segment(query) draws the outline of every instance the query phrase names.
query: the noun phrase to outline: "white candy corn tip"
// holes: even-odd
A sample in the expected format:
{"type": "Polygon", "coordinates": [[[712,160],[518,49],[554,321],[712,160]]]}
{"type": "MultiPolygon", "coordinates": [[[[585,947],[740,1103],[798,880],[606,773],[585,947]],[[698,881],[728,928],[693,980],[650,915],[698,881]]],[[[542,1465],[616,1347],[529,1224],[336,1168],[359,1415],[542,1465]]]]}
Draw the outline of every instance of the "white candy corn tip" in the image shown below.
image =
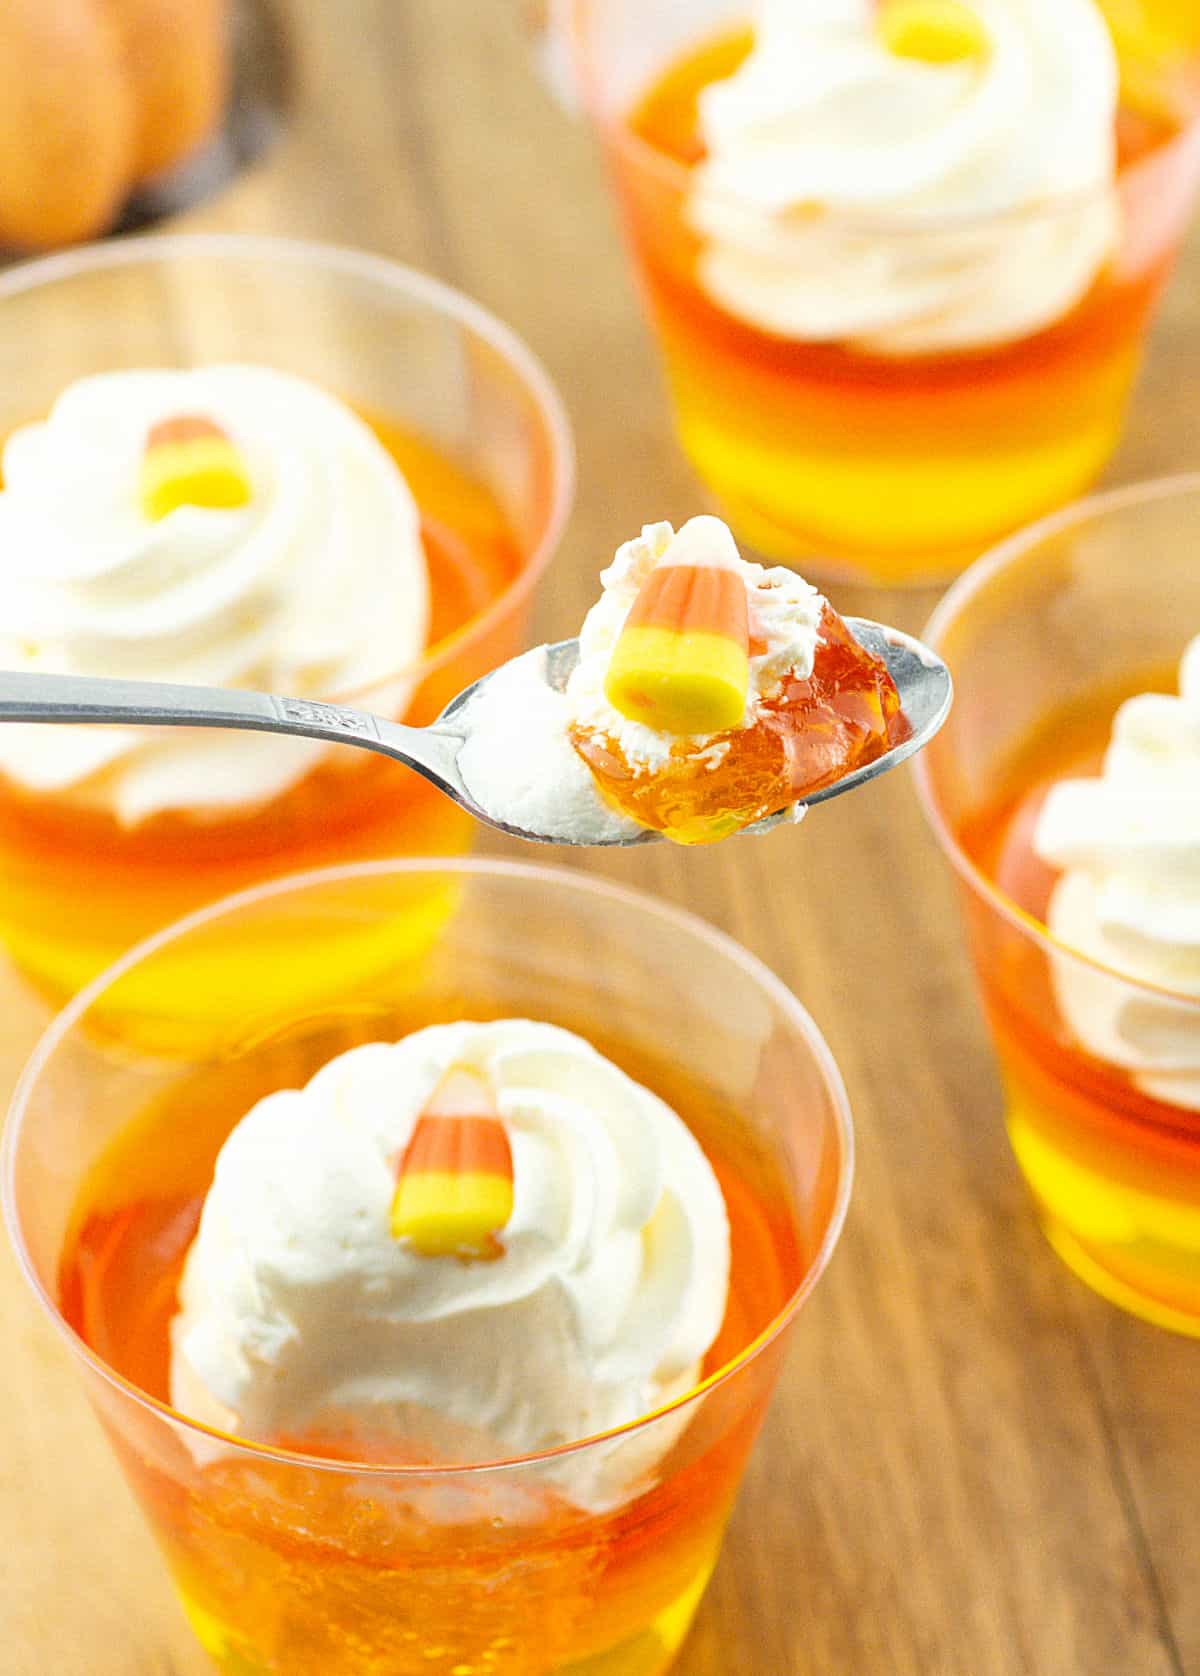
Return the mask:
{"type": "Polygon", "coordinates": [[[690,519],[678,530],[660,560],[659,564],[732,569],[739,568],[742,561],[730,529],[720,518],[710,515],[699,515],[690,519]]]}

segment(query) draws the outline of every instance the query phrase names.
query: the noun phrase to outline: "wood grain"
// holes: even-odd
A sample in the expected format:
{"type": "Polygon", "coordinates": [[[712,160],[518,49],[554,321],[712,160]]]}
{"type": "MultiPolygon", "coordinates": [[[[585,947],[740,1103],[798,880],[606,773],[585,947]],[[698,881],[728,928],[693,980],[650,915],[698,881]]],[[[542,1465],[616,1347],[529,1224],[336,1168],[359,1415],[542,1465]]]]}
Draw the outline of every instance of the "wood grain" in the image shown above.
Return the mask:
{"type": "MultiPolygon", "coordinates": [[[[682,1676],[1200,1676],[1200,1426],[1200,1346],[1160,1334],[1106,1307],[1069,1277],[1040,1238],[1001,1131],[995,1071],[974,1001],[947,880],[903,775],[754,844],[681,855],[665,847],[580,862],[697,910],[760,953],[810,1006],[845,1070],[861,1146],[857,1194],[842,1249],[808,1310],[714,1582],[679,1666],[682,1676]]],[[[576,513],[541,600],[539,629],[551,638],[572,630],[615,543],[649,517],[685,517],[701,500],[671,437],[661,381],[636,304],[587,134],[553,106],[531,67],[516,0],[280,0],[293,51],[294,109],[287,134],[266,161],[191,223],[302,234],[371,247],[432,270],[492,306],[532,343],[567,397],[579,444],[581,486],[576,513]]],[[[65,1353],[27,1299],[7,1250],[0,1258],[0,1323],[6,1347],[0,1393],[0,1674],[11,1676],[196,1676],[207,1667],[175,1607],[159,1561],[75,1388],[65,1353]]],[[[1194,241],[1161,317],[1114,478],[1124,480],[1197,464],[1200,372],[1200,243],[1194,241]]],[[[7,1087],[39,1026],[39,1010],[10,979],[0,981],[0,1076],[7,1087]]],[[[886,612],[916,629],[933,603],[929,595],[887,600],[886,612]]],[[[870,616],[886,613],[881,595],[843,591],[838,603],[870,616]]]]}

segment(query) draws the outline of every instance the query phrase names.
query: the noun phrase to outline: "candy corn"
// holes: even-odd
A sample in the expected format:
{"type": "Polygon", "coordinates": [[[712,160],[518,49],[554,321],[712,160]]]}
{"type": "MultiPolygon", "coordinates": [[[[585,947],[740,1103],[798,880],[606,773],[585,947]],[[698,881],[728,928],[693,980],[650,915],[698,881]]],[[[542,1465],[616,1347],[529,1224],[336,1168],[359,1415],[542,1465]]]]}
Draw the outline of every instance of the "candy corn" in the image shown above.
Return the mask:
{"type": "Polygon", "coordinates": [[[746,586],[739,572],[725,565],[670,562],[669,551],[666,562],[655,568],[646,579],[624,623],[609,666],[605,688],[609,701],[623,715],[659,731],[675,734],[710,733],[738,726],[743,721],[749,680],[749,636],[746,586]]]}
{"type": "Polygon", "coordinates": [[[496,1257],[503,1250],[496,1236],[513,1214],[513,1167],[509,1140],[488,1081],[477,1070],[454,1066],[443,1076],[418,1119],[402,1159],[391,1209],[391,1233],[424,1256],[496,1257]]]}
{"type": "Polygon", "coordinates": [[[878,13],[877,27],[884,44],[896,55],[934,64],[949,63],[986,55],[989,43],[986,31],[977,14],[960,0],[885,0],[878,13]]]}
{"type": "Polygon", "coordinates": [[[253,489],[242,457],[221,427],[205,416],[182,415],[156,423],[148,432],[142,458],[139,487],[142,510],[154,522],[185,504],[209,508],[237,508],[249,502],[253,489]]]}

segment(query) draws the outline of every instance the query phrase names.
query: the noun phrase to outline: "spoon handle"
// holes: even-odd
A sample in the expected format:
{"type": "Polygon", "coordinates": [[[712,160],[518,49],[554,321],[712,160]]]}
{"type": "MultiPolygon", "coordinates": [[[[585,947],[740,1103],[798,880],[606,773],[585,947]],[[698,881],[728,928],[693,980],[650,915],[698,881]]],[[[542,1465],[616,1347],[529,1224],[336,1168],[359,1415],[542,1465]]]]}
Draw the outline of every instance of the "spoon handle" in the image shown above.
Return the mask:
{"type": "Polygon", "coordinates": [[[373,715],[348,708],[256,692],[156,682],[44,673],[0,671],[0,721],[232,728],[298,736],[382,749],[381,724],[393,737],[397,724],[383,724],[373,715]]]}

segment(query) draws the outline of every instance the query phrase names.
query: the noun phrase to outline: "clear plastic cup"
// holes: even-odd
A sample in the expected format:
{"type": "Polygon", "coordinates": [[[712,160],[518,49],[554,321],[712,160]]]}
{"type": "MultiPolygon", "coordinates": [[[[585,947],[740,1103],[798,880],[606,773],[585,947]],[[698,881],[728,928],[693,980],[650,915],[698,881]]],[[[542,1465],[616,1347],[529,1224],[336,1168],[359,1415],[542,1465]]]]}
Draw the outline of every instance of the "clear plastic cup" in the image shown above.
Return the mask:
{"type": "Polygon", "coordinates": [[[838,1070],[806,1011],[766,968],[721,933],[654,899],[574,873],[493,861],[409,862],[356,865],[277,882],[216,905],[138,947],[75,999],[49,1029],[20,1081],[5,1138],[3,1200],[24,1274],[70,1348],[94,1407],[160,1543],[196,1634],[227,1676],[463,1676],[658,1676],[678,1649],[714,1563],[739,1478],[777,1378],[791,1326],[827,1264],[845,1215],[853,1160],[850,1117],[838,1070]],[[733,1300],[721,1340],[730,1351],[689,1395],[618,1431],[537,1457],[461,1468],[372,1466],[247,1445],[196,1425],[135,1385],[81,1337],[67,1256],[81,1233],[81,1191],[95,1214],[119,1219],[153,1195],[181,1195],[195,1136],[232,1085],[259,1093],[298,1084],[344,1047],[449,1018],[526,1015],[575,1029],[672,1102],[698,1134],[722,1178],[733,1231],[733,1300]],[[267,1002],[245,982],[237,947],[327,938],[332,929],[402,918],[414,895],[453,898],[439,936],[419,959],[374,972],[319,1014],[267,1002]],[[183,943],[223,987],[225,1009],[169,1048],[140,1041],[135,1018],[154,977],[169,996],[183,943]],[[169,1103],[187,1119],[170,1137],[144,1126],[120,1176],[92,1173],[117,1135],[169,1103]],[[571,1484],[598,1471],[612,1492],[602,1508],[575,1500],[571,1484]]]}
{"type": "Polygon", "coordinates": [[[1054,939],[1032,902],[1018,902],[997,883],[998,857],[1025,854],[1036,799],[1076,740],[1089,758],[1104,747],[1117,703],[1140,690],[1173,690],[1180,653],[1200,628],[1200,475],[1149,483],[1083,502],[1018,535],[968,572],[947,595],[926,634],[953,671],[957,699],[947,725],[916,766],[927,817],[956,875],[970,948],[1002,1075],[1009,1137],[1051,1243],[1073,1270],[1104,1296],[1150,1321],[1200,1336],[1200,998],[1155,987],[1085,958],[1054,939]],[[1118,1021],[1111,1053],[1098,1051],[1096,1029],[1103,1020],[1118,1021]],[[1157,1037],[1174,1045],[1166,1057],[1138,1046],[1157,1037]]]}
{"type": "MultiPolygon", "coordinates": [[[[361,412],[403,469],[421,509],[432,596],[431,641],[420,660],[359,691],[306,694],[427,723],[457,691],[520,649],[533,590],[555,550],[573,498],[573,449],[564,410],[544,371],[514,334],[479,305],[430,278],[371,253],[279,239],[216,234],[129,240],[73,251],[0,273],[0,442],[19,424],[45,416],[62,389],[80,377],[111,370],[251,361],[309,379],[361,412]]],[[[0,779],[0,940],[45,989],[62,998],[135,942],[200,905],[264,879],[314,866],[398,854],[440,855],[468,849],[474,824],[417,775],[359,750],[330,751],[303,780],[271,799],[234,809],[179,808],[127,826],[85,792],[44,793],[0,779]]]]}
{"type": "Polygon", "coordinates": [[[776,281],[793,265],[799,287],[837,246],[859,252],[877,247],[885,271],[937,273],[1026,242],[1076,242],[1075,222],[1096,205],[1077,195],[1019,211],[910,221],[835,212],[796,217],[784,233],[760,208],[725,197],[700,215],[691,166],[655,145],[631,120],[652,88],[706,42],[724,42],[696,75],[713,80],[729,75],[752,40],[748,0],[561,0],[559,27],[570,32],[581,94],[596,126],[630,250],[665,365],[681,445],[739,536],[770,558],[843,580],[908,585],[946,578],[1003,536],[1081,493],[1100,473],[1118,441],[1146,332],[1184,235],[1200,177],[1200,87],[1196,43],[1185,34],[1173,0],[1110,6],[1123,82],[1125,160],[1117,179],[1118,247],[1084,299],[1050,323],[1014,341],[893,353],[866,337],[818,341],[782,335],[736,313],[705,277],[716,207],[739,251],[770,251],[776,281]]]}

